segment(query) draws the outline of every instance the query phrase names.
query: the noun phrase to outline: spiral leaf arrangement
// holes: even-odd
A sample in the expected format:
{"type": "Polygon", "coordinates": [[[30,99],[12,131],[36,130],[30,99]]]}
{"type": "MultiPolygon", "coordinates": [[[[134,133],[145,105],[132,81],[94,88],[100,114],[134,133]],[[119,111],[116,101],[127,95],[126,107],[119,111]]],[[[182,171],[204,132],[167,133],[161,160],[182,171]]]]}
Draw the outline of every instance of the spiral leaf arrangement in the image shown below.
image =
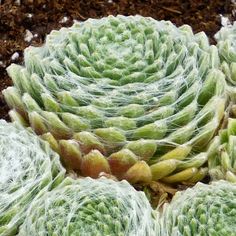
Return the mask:
{"type": "Polygon", "coordinates": [[[25,221],[20,230],[19,236],[32,235],[64,236],[68,235],[73,236],[123,236],[134,235],[141,236],[145,235],[147,236],[158,235],[157,221],[156,214],[152,209],[144,193],[136,191],[132,186],[125,181],[117,182],[105,178],[101,178],[96,180],[89,178],[74,180],[67,178],[64,182],[51,192],[47,193],[42,197],[34,201],[29,210],[25,221]]]}
{"type": "Polygon", "coordinates": [[[13,120],[19,121],[26,126],[30,125],[35,132],[50,142],[52,148],[60,153],[64,164],[68,169],[72,169],[84,176],[98,177],[101,172],[112,174],[121,179],[126,179],[132,183],[154,180],[161,180],[170,183],[175,183],[184,181],[195,182],[202,179],[207,174],[207,168],[203,167],[207,160],[205,149],[208,143],[213,137],[219,125],[224,113],[226,100],[225,77],[220,70],[220,61],[217,48],[209,45],[206,35],[202,32],[194,35],[190,27],[185,25],[178,28],[171,23],[138,16],[125,17],[121,16],[115,17],[111,16],[98,20],[89,19],[83,23],[76,23],[70,28],[63,28],[48,35],[44,47],[30,47],[25,50],[24,59],[24,66],[12,64],[7,70],[14,83],[14,87],[10,87],[4,91],[5,100],[12,109],[10,113],[13,120]]]}
{"type": "Polygon", "coordinates": [[[222,180],[220,181],[216,181],[209,185],[198,183],[192,188],[190,188],[185,191],[177,193],[170,204],[165,206],[162,218],[162,235],[169,236],[181,236],[179,235],[193,236],[197,235],[202,236],[234,236],[236,231],[235,205],[236,203],[236,185],[222,180]]]}
{"type": "Polygon", "coordinates": [[[17,233],[18,227],[24,220],[26,211],[33,199],[44,189],[51,189],[61,181],[64,175],[64,169],[61,165],[57,154],[51,151],[49,145],[41,141],[32,133],[20,126],[15,124],[10,124],[0,119],[0,171],[1,175],[0,180],[0,235],[7,236],[15,235],[17,233]]]}

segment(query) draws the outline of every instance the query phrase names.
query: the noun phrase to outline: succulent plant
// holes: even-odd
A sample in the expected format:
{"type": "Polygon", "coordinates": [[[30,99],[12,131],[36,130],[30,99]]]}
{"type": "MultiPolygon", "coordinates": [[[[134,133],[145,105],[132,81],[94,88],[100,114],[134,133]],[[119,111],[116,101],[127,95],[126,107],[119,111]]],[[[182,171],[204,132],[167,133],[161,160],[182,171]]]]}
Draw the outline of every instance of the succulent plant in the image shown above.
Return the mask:
{"type": "Polygon", "coordinates": [[[236,182],[236,154],[235,150],[236,142],[236,119],[230,118],[229,117],[228,122],[228,123],[226,128],[219,131],[219,135],[214,138],[211,143],[209,147],[208,154],[208,163],[210,176],[211,176],[213,180],[221,179],[225,179],[232,182],[236,182]]]}
{"type": "Polygon", "coordinates": [[[157,214],[151,207],[144,193],[136,191],[127,181],[116,182],[112,180],[103,177],[95,180],[88,177],[87,178],[74,180],[70,178],[65,179],[61,184],[51,192],[49,192],[34,201],[27,213],[27,217],[19,232],[19,236],[32,235],[36,236],[40,235],[57,236],[109,236],[149,236],[158,235],[157,214]]]}
{"type": "Polygon", "coordinates": [[[230,96],[234,103],[236,102],[236,91],[235,87],[236,83],[236,43],[236,22],[233,23],[235,24],[222,27],[220,30],[215,36],[217,42],[217,46],[219,51],[220,56],[222,65],[222,71],[225,73],[228,84],[228,88],[230,96]]]}
{"type": "Polygon", "coordinates": [[[7,70],[14,83],[14,87],[10,87],[3,92],[8,105],[13,109],[10,113],[12,119],[31,126],[37,134],[42,135],[61,155],[65,166],[69,169],[73,169],[86,176],[98,177],[101,172],[114,174],[120,179],[126,179],[133,183],[160,179],[165,182],[172,183],[186,181],[195,182],[203,178],[207,172],[207,168],[203,167],[207,160],[206,147],[215,134],[223,116],[227,97],[224,74],[220,70],[220,61],[217,48],[209,45],[208,39],[204,33],[193,34],[191,27],[186,25],[178,28],[169,22],[156,20],[139,16],[125,16],[109,17],[97,20],[90,19],[82,23],[76,23],[71,27],[51,32],[47,37],[45,45],[41,47],[30,47],[25,50],[23,66],[12,64],[7,70]]]}
{"type": "Polygon", "coordinates": [[[197,236],[195,235],[204,236],[234,236],[236,231],[236,220],[235,216],[236,214],[236,185],[222,180],[220,181],[216,181],[209,185],[198,183],[192,188],[190,188],[185,191],[177,193],[169,205],[165,205],[161,221],[162,226],[161,229],[161,235],[166,236],[197,236]]]}
{"type": "Polygon", "coordinates": [[[52,152],[48,144],[40,140],[36,135],[20,126],[16,124],[13,124],[0,120],[0,171],[1,175],[0,180],[0,235],[6,236],[16,235],[19,226],[24,220],[26,211],[33,199],[45,188],[50,189],[60,182],[64,176],[64,168],[60,165],[59,157],[56,153],[52,152]]]}
{"type": "Polygon", "coordinates": [[[236,55],[235,50],[236,46],[235,42],[236,36],[236,23],[235,21],[233,25],[228,25],[221,28],[219,32],[216,33],[215,38],[217,41],[217,46],[219,50],[220,54],[222,60],[224,60],[229,63],[234,62],[236,62],[236,55]]]}

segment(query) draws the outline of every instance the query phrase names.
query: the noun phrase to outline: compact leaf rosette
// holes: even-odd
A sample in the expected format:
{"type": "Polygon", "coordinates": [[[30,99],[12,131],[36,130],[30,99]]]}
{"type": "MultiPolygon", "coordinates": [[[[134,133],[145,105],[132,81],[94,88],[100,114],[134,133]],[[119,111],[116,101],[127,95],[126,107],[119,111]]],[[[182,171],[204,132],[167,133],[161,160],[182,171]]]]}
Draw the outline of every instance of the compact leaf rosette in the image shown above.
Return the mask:
{"type": "Polygon", "coordinates": [[[230,118],[229,117],[228,122],[228,123],[226,128],[219,131],[219,135],[214,138],[209,147],[208,156],[208,161],[209,171],[210,175],[213,180],[221,179],[225,179],[231,182],[236,182],[236,148],[235,150],[236,144],[236,119],[230,118]]]}
{"type": "Polygon", "coordinates": [[[96,180],[89,178],[75,180],[68,178],[52,191],[47,193],[40,198],[34,201],[27,213],[27,217],[19,232],[19,236],[31,235],[38,236],[44,235],[53,236],[117,236],[149,236],[158,235],[157,213],[153,211],[144,193],[136,191],[127,181],[116,182],[110,179],[102,178],[96,180]]]}
{"type": "Polygon", "coordinates": [[[23,66],[12,64],[7,70],[14,83],[14,87],[10,87],[4,91],[5,100],[12,109],[10,113],[13,120],[17,120],[26,125],[30,125],[38,135],[49,141],[53,148],[60,153],[64,164],[68,169],[72,169],[84,176],[98,177],[101,172],[115,175],[119,179],[126,179],[132,183],[160,180],[169,183],[187,181],[193,183],[202,179],[208,171],[204,166],[207,161],[206,146],[213,137],[223,117],[227,98],[225,76],[220,70],[220,61],[217,48],[209,45],[207,37],[204,33],[193,34],[190,26],[185,25],[178,28],[171,23],[138,16],[125,17],[121,16],[115,17],[111,16],[97,20],[90,19],[82,23],[76,23],[71,27],[52,32],[47,36],[45,45],[41,47],[30,47],[25,50],[23,66]]]}
{"type": "Polygon", "coordinates": [[[162,223],[161,235],[166,236],[197,236],[195,235],[204,236],[234,236],[236,231],[236,185],[222,180],[220,181],[216,181],[209,185],[198,183],[192,189],[190,188],[185,191],[177,193],[170,204],[165,206],[161,221],[162,223]]]}
{"type": "Polygon", "coordinates": [[[26,214],[26,211],[33,199],[45,189],[50,190],[62,180],[64,176],[64,168],[60,165],[59,157],[56,153],[52,152],[49,146],[46,142],[42,142],[36,135],[20,126],[15,124],[10,124],[0,119],[0,171],[1,175],[0,180],[0,235],[5,236],[15,235],[17,233],[19,225],[22,224],[26,214]]]}
{"type": "Polygon", "coordinates": [[[222,71],[225,73],[228,84],[229,85],[227,90],[228,90],[232,100],[235,104],[236,100],[236,87],[235,89],[236,81],[236,22],[233,23],[235,24],[222,27],[220,30],[215,36],[216,42],[217,40],[217,45],[219,52],[222,64],[222,71]]]}

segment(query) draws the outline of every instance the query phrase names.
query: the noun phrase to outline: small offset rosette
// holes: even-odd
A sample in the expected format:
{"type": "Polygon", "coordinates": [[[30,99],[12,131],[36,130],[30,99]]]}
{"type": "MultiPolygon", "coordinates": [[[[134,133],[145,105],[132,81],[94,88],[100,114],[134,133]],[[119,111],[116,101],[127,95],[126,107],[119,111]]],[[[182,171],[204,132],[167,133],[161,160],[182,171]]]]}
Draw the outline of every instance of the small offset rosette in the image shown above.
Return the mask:
{"type": "Polygon", "coordinates": [[[217,42],[217,48],[218,48],[221,61],[221,69],[224,73],[225,74],[228,86],[227,85],[227,90],[232,100],[235,104],[236,100],[236,87],[235,89],[236,83],[236,22],[234,22],[233,25],[228,25],[220,29],[215,36],[215,38],[217,42]]]}
{"type": "Polygon", "coordinates": [[[166,236],[194,236],[198,235],[205,236],[234,236],[236,231],[236,220],[235,216],[236,212],[236,185],[222,180],[214,182],[209,185],[198,183],[192,188],[190,188],[185,191],[177,193],[170,204],[165,205],[160,221],[162,225],[161,230],[161,235],[166,236]]]}
{"type": "Polygon", "coordinates": [[[136,191],[127,181],[116,182],[110,179],[102,178],[95,180],[87,177],[83,179],[75,180],[68,178],[52,191],[47,193],[34,201],[27,213],[27,217],[19,232],[19,236],[31,235],[38,236],[44,235],[53,236],[105,236],[148,236],[159,235],[159,231],[157,213],[151,207],[144,193],[136,191]]]}

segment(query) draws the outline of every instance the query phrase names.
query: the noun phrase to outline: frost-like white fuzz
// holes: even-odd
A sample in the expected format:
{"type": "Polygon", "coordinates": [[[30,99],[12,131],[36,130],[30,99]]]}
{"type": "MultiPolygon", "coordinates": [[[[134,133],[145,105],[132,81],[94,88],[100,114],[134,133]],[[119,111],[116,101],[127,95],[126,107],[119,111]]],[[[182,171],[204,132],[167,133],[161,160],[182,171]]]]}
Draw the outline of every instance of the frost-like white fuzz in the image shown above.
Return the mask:
{"type": "Polygon", "coordinates": [[[197,183],[195,187],[190,188],[185,191],[177,193],[170,204],[165,206],[165,207],[161,221],[162,225],[161,231],[161,235],[166,236],[197,236],[195,235],[204,236],[234,236],[236,231],[236,185],[225,181],[216,181],[209,185],[197,183]]]}
{"type": "Polygon", "coordinates": [[[20,126],[15,124],[8,123],[0,119],[0,235],[8,236],[9,235],[15,235],[19,226],[25,217],[26,210],[29,206],[31,202],[40,192],[43,188],[51,189],[56,182],[59,181],[64,174],[64,170],[59,161],[59,156],[50,150],[49,145],[39,139],[36,135],[20,126]]]}
{"type": "Polygon", "coordinates": [[[89,178],[74,180],[67,178],[64,182],[51,192],[46,193],[44,196],[34,201],[27,214],[26,220],[20,230],[19,236],[31,235],[38,236],[42,236],[46,235],[51,236],[141,236],[159,236],[159,231],[157,213],[153,211],[144,193],[136,191],[132,186],[125,181],[117,182],[104,178],[96,180],[89,178]]]}

